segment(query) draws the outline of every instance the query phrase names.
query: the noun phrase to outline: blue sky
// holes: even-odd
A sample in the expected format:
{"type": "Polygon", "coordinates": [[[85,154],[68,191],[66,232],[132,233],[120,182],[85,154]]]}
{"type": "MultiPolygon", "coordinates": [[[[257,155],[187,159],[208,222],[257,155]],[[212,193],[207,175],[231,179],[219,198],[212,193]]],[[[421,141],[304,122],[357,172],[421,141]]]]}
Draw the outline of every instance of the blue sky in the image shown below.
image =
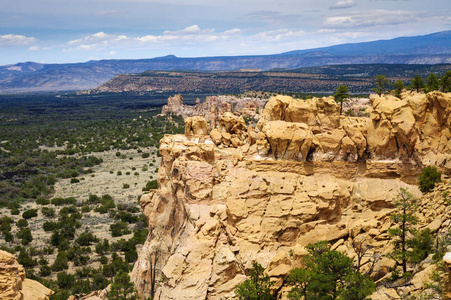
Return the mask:
{"type": "Polygon", "coordinates": [[[426,34],[451,29],[451,0],[283,0],[279,1],[265,0],[193,0],[189,1],[173,0],[0,0],[0,65],[29,61],[52,63],[81,62],[100,59],[149,58],[171,54],[181,57],[268,54],[347,43],[426,34]]]}

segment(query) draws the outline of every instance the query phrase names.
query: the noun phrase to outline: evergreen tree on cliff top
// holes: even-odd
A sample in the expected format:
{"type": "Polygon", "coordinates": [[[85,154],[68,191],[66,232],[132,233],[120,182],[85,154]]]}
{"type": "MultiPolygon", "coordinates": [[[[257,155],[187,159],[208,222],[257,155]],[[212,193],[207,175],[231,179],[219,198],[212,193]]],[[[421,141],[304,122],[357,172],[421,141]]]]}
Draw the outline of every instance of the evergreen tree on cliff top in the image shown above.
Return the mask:
{"type": "Polygon", "coordinates": [[[439,90],[439,80],[437,75],[433,73],[432,73],[427,77],[426,81],[425,92],[429,92],[439,90]]]}
{"type": "Polygon", "coordinates": [[[397,80],[394,84],[395,90],[394,88],[394,92],[393,90],[395,96],[399,98],[401,97],[401,93],[405,87],[404,82],[400,80],[397,80]]]}
{"type": "Polygon", "coordinates": [[[412,80],[412,87],[411,85],[412,90],[416,90],[418,94],[424,87],[424,83],[422,78],[418,75],[416,75],[412,80]]]}
{"type": "Polygon", "coordinates": [[[347,86],[341,85],[339,86],[338,87],[336,92],[334,95],[335,101],[338,103],[340,103],[340,115],[342,114],[343,106],[343,102],[347,100],[349,97],[349,91],[347,86]]]}
{"type": "Polygon", "coordinates": [[[379,74],[381,75],[377,75],[374,79],[375,79],[376,88],[373,88],[373,91],[377,93],[380,97],[383,93],[386,93],[387,89],[390,84],[388,79],[387,79],[385,75],[379,74]]]}
{"type": "Polygon", "coordinates": [[[439,81],[440,87],[440,91],[445,92],[450,92],[451,90],[451,70],[447,70],[444,75],[441,76],[439,81]]]}

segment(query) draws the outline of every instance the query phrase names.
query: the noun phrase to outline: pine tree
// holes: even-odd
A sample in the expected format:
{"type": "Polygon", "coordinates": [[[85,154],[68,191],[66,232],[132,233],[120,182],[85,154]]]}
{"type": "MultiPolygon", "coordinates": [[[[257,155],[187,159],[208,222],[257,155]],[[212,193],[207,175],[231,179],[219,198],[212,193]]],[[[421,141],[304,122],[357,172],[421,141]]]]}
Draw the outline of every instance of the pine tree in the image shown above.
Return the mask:
{"type": "Polygon", "coordinates": [[[411,88],[419,93],[424,86],[424,83],[422,78],[418,75],[416,75],[412,80],[412,84],[411,88]]]}
{"type": "Polygon", "coordinates": [[[113,300],[137,300],[138,298],[137,292],[134,286],[133,282],[130,281],[130,277],[126,272],[122,271],[114,277],[114,282],[112,283],[110,292],[108,294],[108,299],[113,300]]]}
{"type": "Polygon", "coordinates": [[[253,265],[253,268],[250,273],[250,278],[243,283],[236,286],[235,292],[239,300],[270,300],[274,299],[270,292],[270,288],[272,284],[268,275],[264,273],[264,269],[259,263],[255,262],[253,265]]]}
{"type": "Polygon", "coordinates": [[[389,236],[395,238],[392,242],[395,247],[395,249],[388,255],[400,265],[402,265],[403,273],[407,273],[407,263],[411,254],[408,248],[408,241],[415,232],[414,226],[419,221],[415,215],[417,208],[417,199],[409,192],[405,189],[401,188],[397,196],[393,201],[397,211],[391,215],[392,221],[398,225],[397,227],[388,229],[389,236]]]}
{"type": "Polygon", "coordinates": [[[347,100],[349,97],[349,91],[347,86],[341,85],[339,86],[338,87],[336,92],[334,95],[335,101],[338,103],[340,103],[340,115],[342,114],[343,106],[343,102],[347,100]]]}
{"type": "Polygon", "coordinates": [[[439,81],[437,75],[433,73],[432,73],[427,77],[426,81],[426,85],[425,90],[427,92],[435,91],[439,89],[439,81]]]}
{"type": "Polygon", "coordinates": [[[401,93],[402,91],[405,87],[404,82],[400,80],[397,80],[394,84],[395,89],[394,90],[394,95],[399,98],[401,97],[401,93]]]}
{"type": "Polygon", "coordinates": [[[377,93],[380,97],[383,93],[386,93],[388,85],[390,84],[388,79],[387,79],[385,75],[380,74],[375,77],[375,80],[376,88],[373,88],[373,91],[377,93]]]}
{"type": "Polygon", "coordinates": [[[451,70],[447,70],[444,75],[441,76],[439,82],[440,87],[440,91],[444,92],[448,92],[451,91],[451,70]]]}
{"type": "Polygon", "coordinates": [[[330,250],[327,242],[323,241],[315,244],[309,244],[306,248],[309,253],[303,260],[305,267],[292,270],[287,279],[287,283],[293,287],[287,297],[292,300],[309,300],[313,299],[320,300],[345,299],[350,300],[361,300],[366,299],[366,296],[374,292],[375,286],[374,282],[366,275],[362,274],[353,267],[352,259],[340,252],[335,250],[330,250]]]}

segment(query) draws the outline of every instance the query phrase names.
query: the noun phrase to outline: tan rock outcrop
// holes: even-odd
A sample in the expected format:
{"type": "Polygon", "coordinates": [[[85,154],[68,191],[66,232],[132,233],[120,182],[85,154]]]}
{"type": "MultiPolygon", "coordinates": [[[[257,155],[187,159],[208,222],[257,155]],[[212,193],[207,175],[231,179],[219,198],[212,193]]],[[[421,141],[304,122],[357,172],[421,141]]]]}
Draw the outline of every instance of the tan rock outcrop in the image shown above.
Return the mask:
{"type": "Polygon", "coordinates": [[[200,116],[205,118],[212,128],[216,128],[216,122],[219,117],[227,113],[231,113],[240,116],[244,116],[255,119],[259,118],[259,113],[262,111],[267,99],[254,98],[248,97],[240,97],[223,95],[217,96],[209,96],[202,102],[198,99],[196,99],[196,104],[192,106],[183,104],[183,97],[179,94],[168,98],[168,104],[162,107],[162,115],[177,115],[181,116],[185,119],[189,117],[200,116]]]}
{"type": "Polygon", "coordinates": [[[54,293],[52,291],[36,281],[25,278],[25,272],[23,266],[19,264],[14,256],[6,251],[0,250],[0,299],[5,300],[25,300],[29,299],[44,300],[49,300],[49,297],[54,293]]]}
{"type": "Polygon", "coordinates": [[[208,125],[206,121],[203,117],[195,116],[197,117],[190,117],[185,119],[185,135],[189,136],[192,135],[206,135],[209,133],[209,129],[208,125]]]}
{"type": "MultiPolygon", "coordinates": [[[[244,281],[255,260],[261,263],[273,280],[281,298],[288,291],[281,280],[293,267],[299,267],[301,259],[306,253],[305,246],[323,240],[330,242],[333,248],[354,258],[353,241],[364,241],[372,246],[371,253],[382,257],[371,276],[377,280],[387,275],[395,263],[382,255],[393,249],[387,230],[393,225],[390,216],[394,209],[393,200],[401,188],[408,188],[417,198],[422,195],[411,181],[424,165],[435,164],[447,173],[449,136],[445,134],[447,123],[436,119],[449,117],[451,94],[432,93],[399,99],[374,97],[371,118],[340,117],[338,107],[331,97],[301,101],[281,96],[270,99],[255,130],[246,128],[243,120],[227,112],[218,118],[218,126],[207,135],[190,129],[187,135],[166,136],[160,141],[161,164],[159,170],[158,188],[141,197],[141,205],[149,223],[150,233],[132,272],[132,278],[142,296],[157,299],[233,299],[236,284],[244,281]],[[425,131],[436,134],[427,149],[423,144],[430,139],[424,136],[425,131]]],[[[438,185],[430,195],[421,197],[418,213],[420,228],[429,227],[439,233],[451,217],[451,209],[443,200],[442,193],[451,187],[451,183],[446,181],[438,185]]],[[[379,287],[373,298],[404,295],[404,291],[379,287]]],[[[409,292],[416,292],[430,269],[417,276],[409,292]]]]}
{"type": "Polygon", "coordinates": [[[451,168],[451,132],[448,125],[451,121],[451,95],[437,92],[426,94],[415,94],[403,97],[403,101],[393,96],[382,96],[372,95],[370,99],[372,105],[370,118],[361,118],[340,116],[338,106],[332,98],[314,98],[303,101],[284,96],[272,97],[267,104],[257,125],[257,129],[262,133],[259,138],[259,154],[270,155],[274,158],[305,161],[342,161],[353,162],[370,160],[378,162],[394,163],[398,174],[403,173],[407,176],[412,176],[412,169],[419,169],[423,166],[433,164],[448,173],[451,168]],[[297,141],[293,138],[294,132],[297,139],[302,139],[297,141]],[[290,146],[285,141],[292,141],[290,146]]]}

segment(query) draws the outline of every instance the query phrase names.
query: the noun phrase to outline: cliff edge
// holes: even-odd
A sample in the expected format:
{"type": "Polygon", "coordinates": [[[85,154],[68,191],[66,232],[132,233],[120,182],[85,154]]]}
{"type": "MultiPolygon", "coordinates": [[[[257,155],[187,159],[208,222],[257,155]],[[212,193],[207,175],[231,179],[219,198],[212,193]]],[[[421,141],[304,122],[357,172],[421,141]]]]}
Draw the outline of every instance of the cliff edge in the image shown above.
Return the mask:
{"type": "MultiPolygon", "coordinates": [[[[161,165],[159,169],[158,190],[152,190],[141,197],[141,205],[149,223],[149,235],[132,272],[132,278],[142,296],[157,299],[233,299],[235,285],[244,281],[254,261],[261,262],[274,283],[273,290],[283,300],[289,288],[284,286],[283,279],[291,269],[299,266],[300,258],[306,254],[305,245],[326,239],[334,248],[355,258],[355,244],[363,241],[371,246],[371,254],[379,258],[371,276],[374,280],[382,280],[394,265],[394,261],[382,256],[392,248],[387,231],[392,225],[390,215],[394,210],[393,200],[401,188],[406,188],[420,199],[419,211],[420,227],[427,227],[436,233],[446,232],[450,226],[451,208],[443,201],[442,192],[451,188],[451,182],[445,180],[428,196],[422,196],[415,184],[417,176],[425,165],[435,165],[447,176],[451,170],[451,94],[434,92],[427,94],[403,94],[402,98],[371,96],[370,118],[359,118],[340,116],[338,107],[333,98],[315,98],[304,101],[282,96],[272,97],[266,105],[255,129],[246,125],[243,118],[226,113],[218,117],[216,128],[210,128],[204,118],[196,117],[186,119],[185,135],[167,135],[160,142],[161,165]]],[[[415,275],[418,283],[387,291],[385,287],[379,287],[377,299],[387,299],[387,294],[396,297],[414,292],[422,287],[422,280],[415,275]]],[[[421,265],[426,270],[431,271],[428,265],[421,265]]]]}

